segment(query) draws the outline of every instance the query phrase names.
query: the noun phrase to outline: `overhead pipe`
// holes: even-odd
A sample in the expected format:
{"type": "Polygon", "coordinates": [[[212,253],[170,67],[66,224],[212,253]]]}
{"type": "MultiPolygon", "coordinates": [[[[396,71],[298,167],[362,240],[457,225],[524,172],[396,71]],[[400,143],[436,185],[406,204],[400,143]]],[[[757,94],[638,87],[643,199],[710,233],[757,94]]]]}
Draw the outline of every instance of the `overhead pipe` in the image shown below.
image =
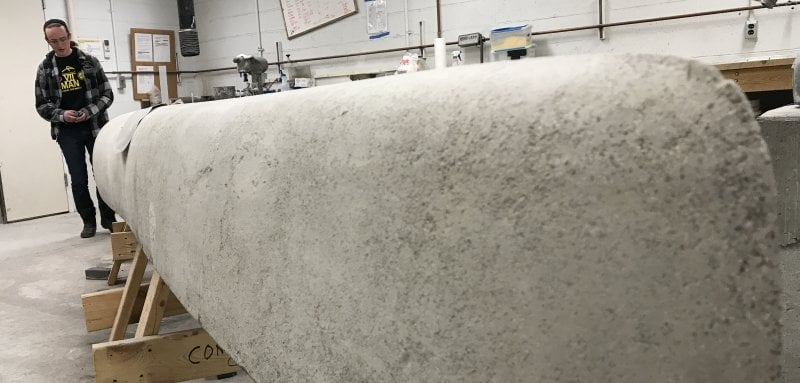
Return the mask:
{"type": "MultiPolygon", "coordinates": [[[[767,8],[767,7],[759,4],[758,6],[731,8],[712,11],[682,14],[669,16],[600,24],[569,28],[539,31],[531,33],[532,36],[537,36],[570,32],[639,24],[680,19],[730,13],[734,13],[767,8]]],[[[317,61],[387,53],[418,49],[432,48],[434,44],[421,44],[417,46],[387,49],[318,57],[303,59],[293,59],[291,63],[317,61]]],[[[236,67],[224,67],[211,69],[192,71],[184,71],[180,73],[206,73],[236,69],[236,67]]],[[[784,3],[776,4],[774,8],[800,5],[800,1],[789,1],[784,3]]],[[[156,72],[108,72],[111,73],[158,73],[156,72]]],[[[457,45],[458,41],[449,41],[445,45],[457,45]]],[[[283,64],[289,61],[280,61],[275,64],[283,64]]],[[[490,38],[484,38],[488,41],[490,38]]],[[[167,72],[171,74],[176,72],[167,72]]]]}
{"type": "MultiPolygon", "coordinates": [[[[379,50],[364,52],[319,57],[304,59],[292,59],[290,63],[295,63],[315,61],[335,59],[369,55],[386,53],[399,52],[408,50],[432,48],[434,44],[426,44],[407,47],[379,50]]],[[[167,74],[182,73],[193,74],[217,72],[220,71],[233,70],[237,68],[234,66],[230,67],[226,67],[201,70],[190,70],[178,72],[172,71],[168,71],[167,74]]],[[[108,72],[106,73],[144,74],[159,73],[154,71],[140,71],[136,72],[130,71],[117,71],[115,72],[108,72]]],[[[273,63],[277,65],[289,64],[288,60],[280,61],[273,63]]],[[[457,44],[457,40],[452,42],[447,42],[446,45],[453,45],[457,44]]]]}
{"type": "MultiPolygon", "coordinates": [[[[713,15],[748,11],[767,8],[763,5],[733,8],[709,11],[683,14],[659,17],[633,20],[609,23],[603,23],[595,25],[541,31],[532,33],[532,36],[571,32],[578,31],[612,27],[664,21],[713,15]]],[[[788,2],[775,5],[773,8],[799,5],[800,1],[788,1],[788,2]]]]}

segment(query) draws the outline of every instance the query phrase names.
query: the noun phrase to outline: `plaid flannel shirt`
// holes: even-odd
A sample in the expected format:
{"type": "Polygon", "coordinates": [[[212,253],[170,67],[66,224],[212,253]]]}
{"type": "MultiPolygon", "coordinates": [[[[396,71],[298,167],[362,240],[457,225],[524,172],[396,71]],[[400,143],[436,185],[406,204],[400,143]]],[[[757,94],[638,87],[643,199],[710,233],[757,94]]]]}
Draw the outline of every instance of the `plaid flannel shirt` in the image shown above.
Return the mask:
{"type": "MultiPolygon", "coordinates": [[[[83,52],[77,48],[73,47],[77,52],[79,62],[85,76],[85,94],[87,103],[80,111],[87,115],[92,125],[92,134],[96,137],[100,130],[108,121],[107,108],[112,104],[114,97],[112,89],[100,63],[96,58],[83,52]]],[[[43,118],[51,123],[51,136],[55,141],[64,124],[64,110],[60,108],[62,95],[60,87],[60,77],[54,51],[50,51],[38,67],[35,87],[36,107],[38,114],[43,118]]]]}

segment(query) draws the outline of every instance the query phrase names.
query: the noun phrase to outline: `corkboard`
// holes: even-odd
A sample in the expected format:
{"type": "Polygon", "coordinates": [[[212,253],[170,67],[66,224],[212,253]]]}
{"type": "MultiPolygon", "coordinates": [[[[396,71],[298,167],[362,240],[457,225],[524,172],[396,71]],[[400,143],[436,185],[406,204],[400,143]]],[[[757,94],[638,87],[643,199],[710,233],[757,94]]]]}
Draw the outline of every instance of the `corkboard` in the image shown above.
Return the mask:
{"type": "MultiPolygon", "coordinates": [[[[138,28],[130,28],[130,45],[131,71],[137,72],[137,67],[148,66],[153,73],[146,74],[153,76],[153,82],[157,87],[160,83],[159,67],[164,66],[167,72],[167,84],[168,92],[162,91],[162,99],[165,101],[177,98],[177,76],[176,43],[175,32],[171,30],[148,29],[138,28]],[[139,38],[149,35],[152,41],[152,36],[168,36],[169,46],[169,53],[168,57],[156,54],[161,50],[157,48],[150,47],[151,57],[144,57],[147,50],[142,44],[137,44],[137,34],[139,38]]],[[[149,99],[148,89],[138,89],[139,77],[141,75],[133,74],[133,99],[141,101],[149,99]]]]}

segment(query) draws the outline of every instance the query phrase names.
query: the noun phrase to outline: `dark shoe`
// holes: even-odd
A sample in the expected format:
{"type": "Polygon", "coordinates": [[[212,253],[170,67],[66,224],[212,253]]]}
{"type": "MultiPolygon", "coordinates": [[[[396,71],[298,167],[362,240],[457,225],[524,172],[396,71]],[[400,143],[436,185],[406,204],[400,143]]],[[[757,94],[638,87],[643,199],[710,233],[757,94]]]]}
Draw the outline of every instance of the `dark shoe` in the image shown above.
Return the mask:
{"type": "Polygon", "coordinates": [[[80,236],[82,238],[89,238],[95,236],[96,232],[96,224],[84,224],[83,230],[81,231],[80,236]]]}
{"type": "Polygon", "coordinates": [[[81,231],[80,236],[82,238],[89,238],[94,236],[96,232],[96,222],[95,209],[93,208],[83,209],[78,212],[84,224],[83,230],[81,231]]]}

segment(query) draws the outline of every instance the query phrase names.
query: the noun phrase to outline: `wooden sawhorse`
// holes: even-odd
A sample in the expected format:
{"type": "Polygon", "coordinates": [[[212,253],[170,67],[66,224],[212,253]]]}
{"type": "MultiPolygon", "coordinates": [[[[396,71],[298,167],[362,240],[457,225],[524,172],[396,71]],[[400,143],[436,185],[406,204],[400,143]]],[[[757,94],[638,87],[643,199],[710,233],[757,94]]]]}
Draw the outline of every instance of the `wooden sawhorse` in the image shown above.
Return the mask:
{"type": "MultiPolygon", "coordinates": [[[[229,375],[240,371],[238,366],[205,330],[199,328],[167,334],[158,335],[162,318],[187,312],[157,272],[153,272],[150,284],[141,284],[148,261],[141,246],[137,245],[124,287],[86,294],[82,298],[87,330],[92,331],[111,328],[109,342],[92,345],[96,381],[113,383],[134,382],[176,382],[213,376],[229,375]],[[123,340],[128,323],[138,322],[134,338],[123,340]],[[133,314],[139,314],[137,322],[133,314]]],[[[114,269],[119,272],[116,258],[114,269]]]]}

